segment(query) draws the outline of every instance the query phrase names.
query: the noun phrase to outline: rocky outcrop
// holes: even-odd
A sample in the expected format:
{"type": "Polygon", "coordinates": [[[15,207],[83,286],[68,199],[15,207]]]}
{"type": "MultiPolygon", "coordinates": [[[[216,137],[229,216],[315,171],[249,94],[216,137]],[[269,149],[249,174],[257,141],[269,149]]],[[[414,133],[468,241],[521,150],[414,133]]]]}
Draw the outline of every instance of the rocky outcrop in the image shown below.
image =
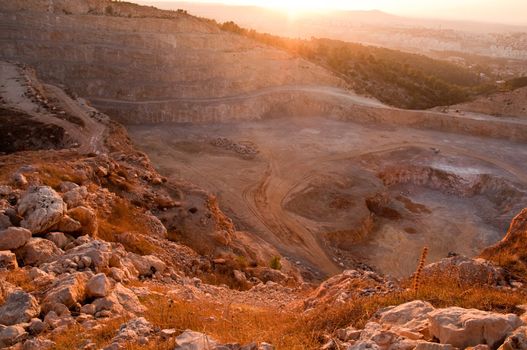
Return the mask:
{"type": "Polygon", "coordinates": [[[429,303],[417,300],[400,305],[379,310],[369,321],[361,331],[351,327],[338,330],[335,334],[335,338],[325,345],[327,349],[332,347],[358,350],[366,348],[384,350],[394,349],[447,350],[464,349],[469,347],[486,346],[491,349],[496,349],[503,343],[507,335],[512,334],[503,346],[514,346],[522,341],[525,332],[523,327],[519,328],[523,323],[518,316],[511,314],[506,315],[473,309],[466,309],[455,307],[436,309],[429,303]],[[511,333],[517,329],[516,333],[511,333]]]}
{"type": "Polygon", "coordinates": [[[421,275],[430,277],[439,276],[437,277],[446,276],[454,277],[464,284],[471,285],[477,284],[480,285],[506,285],[507,275],[504,270],[491,262],[480,258],[472,259],[462,256],[453,256],[425,266],[421,275]]]}
{"type": "Polygon", "coordinates": [[[47,186],[37,186],[29,189],[21,199],[18,205],[18,214],[23,217],[21,224],[21,226],[30,230],[33,234],[44,232],[59,223],[66,211],[67,206],[60,195],[51,188],[47,186]]]}
{"type": "Polygon", "coordinates": [[[513,314],[504,315],[482,311],[474,309],[469,310],[456,307],[450,307],[452,308],[440,309],[430,312],[428,315],[430,322],[430,332],[432,336],[437,338],[442,344],[450,344],[458,348],[463,349],[469,346],[474,346],[480,344],[488,344],[490,348],[497,348],[506,336],[520,326],[522,322],[519,317],[513,314]]]}
{"type": "Polygon", "coordinates": [[[319,287],[304,300],[304,307],[307,309],[312,308],[320,304],[343,304],[348,300],[357,296],[363,296],[377,294],[385,294],[396,289],[396,284],[371,271],[357,270],[346,270],[343,273],[336,275],[321,283],[319,287]]]}

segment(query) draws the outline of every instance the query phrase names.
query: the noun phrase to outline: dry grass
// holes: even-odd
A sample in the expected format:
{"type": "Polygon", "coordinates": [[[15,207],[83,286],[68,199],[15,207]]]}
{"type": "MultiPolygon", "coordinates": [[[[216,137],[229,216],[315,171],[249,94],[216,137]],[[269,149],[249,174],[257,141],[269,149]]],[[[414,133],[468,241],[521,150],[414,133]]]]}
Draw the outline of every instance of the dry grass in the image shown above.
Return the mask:
{"type": "MultiPolygon", "coordinates": [[[[263,308],[225,303],[221,304],[202,301],[187,301],[170,299],[166,295],[166,286],[154,286],[140,282],[135,283],[149,288],[157,293],[141,299],[147,310],[144,316],[152,323],[161,329],[173,328],[181,332],[188,329],[204,333],[222,342],[234,342],[242,344],[265,341],[271,343],[279,350],[299,350],[320,349],[324,334],[332,334],[335,330],[352,325],[360,330],[380,308],[400,304],[417,299],[428,301],[436,307],[446,307],[455,306],[507,313],[521,313],[517,306],[527,303],[527,293],[520,291],[500,290],[484,285],[467,286],[453,276],[439,276],[429,277],[423,276],[417,296],[412,288],[388,294],[366,297],[357,297],[340,306],[330,305],[321,306],[307,313],[294,309],[278,309],[271,306],[263,308]]],[[[108,344],[125,319],[110,320],[96,331],[84,331],[77,327],[73,327],[60,334],[53,335],[53,339],[57,344],[56,350],[76,349],[79,344],[88,339],[96,343],[98,347],[108,344]]],[[[146,345],[127,344],[125,349],[130,350],[171,350],[175,347],[174,340],[163,340],[156,338],[146,345]]],[[[407,280],[407,286],[411,287],[413,281],[407,280]]]]}
{"type": "Polygon", "coordinates": [[[117,199],[112,206],[112,211],[109,217],[99,218],[99,224],[98,237],[106,241],[113,242],[119,242],[129,251],[142,255],[151,254],[157,250],[155,246],[142,236],[142,233],[149,233],[149,228],[145,226],[144,222],[141,218],[143,214],[138,209],[134,207],[127,201],[123,199],[117,199]]]}
{"type": "Polygon", "coordinates": [[[55,164],[43,164],[39,166],[40,171],[40,176],[44,184],[49,186],[55,189],[57,189],[62,182],[67,181],[73,182],[79,184],[83,182],[83,178],[78,174],[77,175],[72,168],[54,163],[55,164]]]}
{"type": "MultiPolygon", "coordinates": [[[[5,281],[18,287],[27,292],[33,292],[36,287],[32,282],[28,275],[26,270],[22,269],[15,269],[17,270],[5,271],[0,271],[0,280],[5,281]]],[[[5,295],[5,291],[1,289],[2,285],[0,282],[0,303],[4,302],[5,295]]]]}
{"type": "Polygon", "coordinates": [[[128,320],[124,318],[116,318],[101,323],[101,327],[94,330],[87,330],[78,325],[74,325],[59,333],[50,334],[50,339],[57,344],[52,348],[55,350],[66,350],[81,349],[87,341],[95,343],[97,345],[97,349],[102,348],[110,343],[111,339],[116,335],[121,324],[128,320]]]}
{"type": "MultiPolygon", "coordinates": [[[[315,334],[306,332],[303,326],[303,318],[300,313],[268,308],[264,309],[251,307],[246,305],[222,305],[205,302],[190,302],[175,300],[169,300],[165,297],[153,295],[143,301],[148,310],[145,316],[152,323],[162,328],[174,328],[180,331],[187,329],[203,332],[222,342],[234,342],[245,344],[254,341],[265,341],[273,344],[278,349],[318,349],[320,345],[315,334]]],[[[152,347],[153,350],[159,347],[152,347]]]]}
{"type": "MultiPolygon", "coordinates": [[[[414,300],[422,300],[430,302],[436,308],[456,306],[466,308],[476,308],[481,310],[505,313],[515,313],[519,314],[524,312],[516,306],[527,303],[527,294],[523,291],[499,290],[487,285],[465,285],[456,278],[447,276],[435,276],[431,278],[423,277],[417,292],[410,287],[404,291],[369,297],[358,297],[341,306],[322,306],[312,311],[306,318],[306,328],[315,331],[333,332],[337,329],[351,325],[357,328],[362,328],[365,324],[374,314],[378,310],[383,307],[400,304],[414,300]]],[[[407,281],[408,287],[412,286],[412,281],[407,281]]]]}

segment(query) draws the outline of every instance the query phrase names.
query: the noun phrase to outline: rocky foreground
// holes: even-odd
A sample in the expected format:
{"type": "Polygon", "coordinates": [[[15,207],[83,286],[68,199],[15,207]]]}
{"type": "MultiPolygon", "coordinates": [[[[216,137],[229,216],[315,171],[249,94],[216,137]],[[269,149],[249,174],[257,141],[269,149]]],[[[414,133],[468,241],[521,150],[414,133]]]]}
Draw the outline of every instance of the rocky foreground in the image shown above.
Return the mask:
{"type": "Polygon", "coordinates": [[[15,349],[295,349],[344,349],[423,350],[476,348],[481,349],[527,349],[525,274],[527,222],[527,209],[517,215],[504,241],[482,253],[483,259],[469,259],[455,254],[436,263],[420,267],[413,278],[400,280],[380,275],[366,267],[345,271],[319,284],[302,277],[302,267],[282,259],[277,251],[251,234],[238,230],[221,210],[213,196],[188,183],[171,183],[156,172],[145,155],[135,150],[121,127],[80,99],[55,86],[40,83],[30,68],[2,61],[0,97],[2,116],[1,138],[13,138],[13,133],[25,136],[27,142],[11,143],[0,156],[0,348],[15,349]],[[27,133],[27,126],[35,127],[34,123],[53,127],[39,129],[41,133],[27,133]],[[16,116],[17,124],[9,122],[8,116],[16,116]]]}

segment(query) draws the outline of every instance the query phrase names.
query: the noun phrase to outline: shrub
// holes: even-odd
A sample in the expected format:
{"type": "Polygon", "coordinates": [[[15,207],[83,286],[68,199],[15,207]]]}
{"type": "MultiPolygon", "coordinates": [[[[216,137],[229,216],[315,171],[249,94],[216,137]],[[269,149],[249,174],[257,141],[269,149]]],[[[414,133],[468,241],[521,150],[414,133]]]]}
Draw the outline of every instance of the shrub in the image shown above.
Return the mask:
{"type": "Polygon", "coordinates": [[[270,260],[270,264],[269,264],[271,268],[277,270],[281,270],[282,267],[281,262],[281,257],[279,256],[275,256],[270,260]]]}

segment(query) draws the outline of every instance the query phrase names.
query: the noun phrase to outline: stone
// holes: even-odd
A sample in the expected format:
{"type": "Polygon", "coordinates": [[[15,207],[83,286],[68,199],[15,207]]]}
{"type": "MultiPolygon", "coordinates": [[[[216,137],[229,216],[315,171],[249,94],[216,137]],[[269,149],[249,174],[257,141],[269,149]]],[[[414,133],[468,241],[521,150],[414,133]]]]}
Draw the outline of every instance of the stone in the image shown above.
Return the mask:
{"type": "Polygon", "coordinates": [[[28,334],[21,325],[13,325],[11,326],[0,326],[0,348],[4,348],[21,342],[28,338],[28,334]]]}
{"type": "Polygon", "coordinates": [[[58,224],[53,227],[55,229],[64,232],[74,234],[72,233],[80,232],[82,228],[82,226],[80,222],[74,219],[67,215],[66,215],[61,218],[61,219],[58,224]]]}
{"type": "Polygon", "coordinates": [[[2,212],[0,212],[0,231],[7,229],[9,227],[13,226],[9,216],[2,212]]]}
{"type": "Polygon", "coordinates": [[[356,330],[355,328],[350,326],[350,327],[339,329],[336,332],[336,337],[340,340],[346,342],[350,341],[351,340],[355,340],[359,339],[361,332],[360,330],[356,330]]]}
{"type": "Polygon", "coordinates": [[[56,343],[48,339],[36,338],[32,338],[34,339],[29,339],[25,341],[21,349],[22,350],[52,350],[56,348],[56,343]]]}
{"type": "Polygon", "coordinates": [[[20,290],[16,290],[8,295],[3,305],[0,306],[0,324],[8,326],[28,322],[33,318],[39,315],[40,311],[40,307],[38,301],[30,294],[20,290]]]}
{"type": "Polygon", "coordinates": [[[27,328],[30,333],[31,334],[36,335],[34,334],[39,334],[46,330],[47,326],[43,321],[38,318],[32,318],[30,322],[28,328],[27,328]]]}
{"type": "Polygon", "coordinates": [[[126,274],[123,270],[116,267],[111,267],[110,270],[110,277],[116,281],[119,282],[126,282],[130,279],[126,276],[126,274]]]}
{"type": "Polygon", "coordinates": [[[417,346],[416,344],[415,350],[456,350],[458,349],[454,347],[450,344],[442,344],[429,342],[423,341],[418,341],[417,346]]]}
{"type": "Polygon", "coordinates": [[[42,233],[60,222],[66,210],[66,206],[59,194],[50,187],[46,186],[37,186],[29,189],[22,197],[18,205],[18,212],[23,218],[21,226],[30,230],[33,234],[42,233]]]}
{"type": "Polygon", "coordinates": [[[95,316],[100,316],[100,311],[109,311],[115,315],[121,315],[125,313],[124,307],[120,304],[118,299],[115,293],[110,293],[107,297],[95,299],[92,304],[95,306],[96,310],[95,316]]]}
{"type": "Polygon", "coordinates": [[[86,284],[89,274],[78,272],[70,275],[66,275],[56,280],[50,290],[46,295],[43,302],[43,308],[45,312],[51,310],[53,304],[60,303],[69,308],[79,303],[82,304],[86,296],[86,284]]]}
{"type": "Polygon", "coordinates": [[[138,299],[137,295],[130,290],[118,282],[115,287],[113,292],[117,298],[118,302],[124,307],[124,309],[135,314],[139,314],[144,312],[145,308],[138,299]]]}
{"type": "Polygon", "coordinates": [[[63,193],[69,192],[70,191],[74,189],[80,187],[77,184],[69,181],[63,181],[59,186],[59,191],[63,193]]]}
{"type": "Polygon", "coordinates": [[[492,348],[496,348],[506,335],[519,327],[522,323],[519,317],[513,314],[502,314],[483,311],[475,309],[465,309],[457,307],[452,307],[434,310],[428,315],[430,323],[430,334],[438,339],[442,344],[449,344],[462,349],[480,344],[487,344],[492,348]]]}
{"type": "Polygon", "coordinates": [[[4,214],[8,216],[10,221],[13,224],[8,226],[14,226],[19,227],[22,220],[23,219],[14,208],[13,208],[10,207],[5,209],[4,214]]]}
{"type": "Polygon", "coordinates": [[[111,283],[104,273],[99,273],[94,276],[87,282],[86,287],[86,293],[88,297],[97,298],[103,297],[107,296],[111,287],[111,283]]]}
{"type": "Polygon", "coordinates": [[[479,258],[473,259],[457,255],[452,257],[443,259],[437,262],[425,266],[422,272],[423,276],[431,276],[448,274],[464,283],[469,285],[476,284],[492,284],[497,285],[503,283],[505,280],[505,273],[503,269],[486,260],[479,258]]]}
{"type": "Polygon", "coordinates": [[[48,339],[34,338],[26,341],[23,346],[22,350],[52,350],[56,348],[56,343],[48,339]]]}
{"type": "Polygon", "coordinates": [[[527,349],[527,326],[522,326],[516,330],[505,339],[504,343],[500,346],[498,350],[523,350],[527,349]]]}
{"type": "Polygon", "coordinates": [[[176,329],[165,329],[161,330],[159,334],[160,334],[161,338],[165,340],[173,337],[176,335],[177,331],[176,329]]]}
{"type": "Polygon", "coordinates": [[[189,330],[183,331],[183,333],[176,337],[176,346],[173,350],[211,350],[220,344],[217,341],[202,333],[189,330]]]}
{"type": "Polygon", "coordinates": [[[380,324],[389,327],[389,329],[398,334],[414,340],[422,339],[425,335],[428,336],[429,320],[427,315],[435,309],[430,303],[418,300],[414,300],[394,307],[390,307],[379,310],[376,315],[380,324]]]}
{"type": "Polygon", "coordinates": [[[346,349],[347,350],[381,350],[381,349],[375,342],[371,341],[358,341],[351,346],[346,349]]]}
{"type": "Polygon", "coordinates": [[[247,280],[246,276],[244,272],[238,270],[234,270],[233,272],[235,280],[239,283],[243,283],[242,284],[247,282],[247,280]]]}
{"type": "Polygon", "coordinates": [[[47,234],[46,234],[45,238],[48,240],[52,241],[58,248],[63,249],[71,240],[68,236],[61,232],[51,232],[47,234]]]}
{"type": "Polygon", "coordinates": [[[2,269],[13,270],[18,268],[18,264],[16,259],[16,255],[10,251],[6,250],[2,250],[4,251],[0,251],[0,270],[2,269]]]}
{"type": "Polygon", "coordinates": [[[128,256],[133,264],[137,270],[140,276],[151,276],[158,272],[163,272],[166,268],[166,264],[158,258],[152,255],[148,255],[142,256],[131,252],[128,256]]]}
{"type": "Polygon", "coordinates": [[[59,332],[65,328],[63,327],[67,327],[75,323],[75,321],[71,315],[60,315],[62,316],[57,315],[55,311],[51,311],[45,316],[44,321],[47,326],[55,331],[59,331],[59,332]]]}
{"type": "Polygon", "coordinates": [[[28,185],[28,181],[26,177],[22,173],[18,173],[18,172],[13,175],[12,180],[15,186],[20,188],[24,188],[28,185]]]}
{"type": "MultiPolygon", "coordinates": [[[[147,337],[154,333],[154,326],[143,317],[139,317],[131,320],[126,323],[121,325],[117,334],[112,340],[112,344],[133,343],[137,343],[144,346],[147,342],[147,337]]],[[[120,347],[116,347],[117,349],[120,347]]]]}
{"type": "Polygon", "coordinates": [[[70,190],[65,193],[64,192],[63,199],[66,204],[67,204],[68,208],[73,208],[81,206],[85,204],[85,200],[88,194],[87,188],[84,186],[80,186],[70,190]]]}
{"type": "Polygon", "coordinates": [[[18,227],[10,227],[6,229],[1,231],[0,232],[0,250],[14,250],[23,246],[27,243],[32,236],[31,231],[24,228],[18,227]]]}
{"type": "Polygon", "coordinates": [[[48,277],[49,275],[49,274],[42,270],[36,267],[34,267],[29,270],[28,275],[30,279],[35,280],[44,277],[48,277]]]}
{"type": "Polygon", "coordinates": [[[60,256],[63,255],[63,251],[59,248],[51,241],[41,238],[31,238],[24,246],[17,251],[17,255],[21,258],[25,265],[39,266],[42,264],[55,260],[60,256]]]}
{"type": "Polygon", "coordinates": [[[86,314],[90,315],[94,315],[97,311],[96,305],[92,304],[86,304],[81,307],[80,312],[86,314]]]}
{"type": "Polygon", "coordinates": [[[98,231],[98,225],[97,216],[94,210],[90,208],[83,206],[78,206],[68,211],[67,214],[69,216],[80,223],[82,228],[81,231],[83,235],[96,236],[98,231]]]}
{"type": "Polygon", "coordinates": [[[86,236],[81,236],[76,239],[72,244],[82,239],[82,243],[87,239],[85,243],[79,245],[71,248],[65,247],[66,253],[54,262],[50,264],[43,265],[41,268],[48,272],[54,271],[56,273],[60,273],[64,272],[64,266],[67,260],[74,261],[72,262],[78,261],[77,266],[81,263],[84,268],[90,268],[97,272],[101,271],[104,269],[108,268],[109,260],[112,254],[113,249],[110,243],[98,240],[92,240],[86,236]]]}

